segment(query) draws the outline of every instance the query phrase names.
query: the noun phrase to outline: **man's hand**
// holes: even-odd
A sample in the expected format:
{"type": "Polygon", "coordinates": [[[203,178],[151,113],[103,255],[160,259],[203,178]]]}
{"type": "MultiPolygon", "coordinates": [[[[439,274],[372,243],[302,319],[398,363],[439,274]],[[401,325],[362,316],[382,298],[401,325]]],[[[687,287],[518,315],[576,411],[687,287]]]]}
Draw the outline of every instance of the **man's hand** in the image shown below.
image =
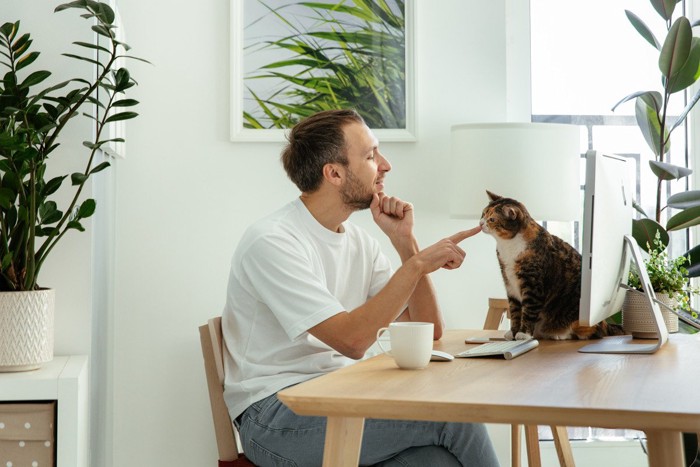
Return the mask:
{"type": "Polygon", "coordinates": [[[478,226],[474,228],[456,233],[451,236],[441,240],[433,245],[426,248],[417,253],[412,259],[418,261],[425,274],[430,273],[440,268],[453,269],[460,267],[467,253],[457,245],[467,238],[475,235],[481,231],[481,227],[478,226]]]}
{"type": "Polygon", "coordinates": [[[374,194],[370,208],[374,221],[389,238],[394,242],[402,238],[410,238],[412,235],[414,221],[412,204],[395,197],[386,196],[384,193],[374,194]]]}

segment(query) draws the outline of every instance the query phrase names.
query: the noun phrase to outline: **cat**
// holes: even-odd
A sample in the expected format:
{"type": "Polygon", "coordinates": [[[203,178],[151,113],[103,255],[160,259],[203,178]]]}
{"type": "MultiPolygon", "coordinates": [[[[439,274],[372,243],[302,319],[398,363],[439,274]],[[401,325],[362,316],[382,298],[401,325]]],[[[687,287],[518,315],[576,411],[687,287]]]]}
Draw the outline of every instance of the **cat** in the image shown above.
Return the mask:
{"type": "Polygon", "coordinates": [[[483,211],[480,223],[483,232],[495,237],[497,245],[497,255],[508,298],[511,320],[511,326],[504,336],[509,340],[522,340],[531,338],[560,340],[569,339],[590,339],[623,334],[621,326],[601,322],[594,326],[580,326],[578,322],[581,281],[581,255],[569,244],[548,232],[533,220],[524,205],[516,200],[500,196],[487,191],[490,202],[483,211]]]}

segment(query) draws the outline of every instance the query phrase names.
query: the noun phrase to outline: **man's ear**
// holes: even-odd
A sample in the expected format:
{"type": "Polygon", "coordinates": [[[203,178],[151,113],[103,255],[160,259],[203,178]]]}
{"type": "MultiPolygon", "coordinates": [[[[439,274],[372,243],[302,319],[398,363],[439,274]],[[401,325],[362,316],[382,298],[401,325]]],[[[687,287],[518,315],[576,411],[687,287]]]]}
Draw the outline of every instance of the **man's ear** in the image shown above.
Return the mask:
{"type": "Polygon", "coordinates": [[[332,184],[338,186],[342,184],[345,175],[344,168],[338,164],[329,163],[323,166],[323,174],[324,178],[332,184]]]}

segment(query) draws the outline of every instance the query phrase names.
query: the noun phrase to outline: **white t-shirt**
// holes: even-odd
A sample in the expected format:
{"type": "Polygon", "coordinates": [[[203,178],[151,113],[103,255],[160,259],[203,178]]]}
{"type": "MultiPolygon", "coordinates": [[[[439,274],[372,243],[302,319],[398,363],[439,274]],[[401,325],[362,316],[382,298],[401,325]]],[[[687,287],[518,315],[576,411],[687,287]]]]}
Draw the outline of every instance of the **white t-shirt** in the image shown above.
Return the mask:
{"type": "Polygon", "coordinates": [[[225,376],[225,398],[231,417],[236,418],[250,405],[290,385],[304,381],[350,364],[354,362],[309,334],[307,330],[342,311],[350,311],[363,304],[383,288],[393,273],[389,260],[380,250],[378,242],[361,229],[349,222],[343,223],[344,233],[331,232],[317,222],[298,198],[276,212],[251,226],[240,241],[232,260],[226,303],[222,317],[222,330],[228,352],[224,352],[225,376]]]}

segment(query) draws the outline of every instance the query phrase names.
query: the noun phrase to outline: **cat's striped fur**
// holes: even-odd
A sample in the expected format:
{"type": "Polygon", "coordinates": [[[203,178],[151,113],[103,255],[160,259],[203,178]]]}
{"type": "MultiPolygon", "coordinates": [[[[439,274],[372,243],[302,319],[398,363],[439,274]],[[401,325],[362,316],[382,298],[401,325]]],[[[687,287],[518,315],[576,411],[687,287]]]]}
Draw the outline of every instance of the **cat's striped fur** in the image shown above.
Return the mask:
{"type": "Polygon", "coordinates": [[[531,218],[525,206],[516,200],[499,196],[487,191],[490,202],[483,211],[480,223],[483,232],[493,236],[497,243],[497,256],[508,296],[511,318],[511,328],[506,334],[507,339],[525,339],[532,336],[541,339],[588,339],[623,334],[621,327],[603,322],[595,326],[580,326],[578,322],[581,278],[581,256],[572,246],[548,232],[531,218]]]}

